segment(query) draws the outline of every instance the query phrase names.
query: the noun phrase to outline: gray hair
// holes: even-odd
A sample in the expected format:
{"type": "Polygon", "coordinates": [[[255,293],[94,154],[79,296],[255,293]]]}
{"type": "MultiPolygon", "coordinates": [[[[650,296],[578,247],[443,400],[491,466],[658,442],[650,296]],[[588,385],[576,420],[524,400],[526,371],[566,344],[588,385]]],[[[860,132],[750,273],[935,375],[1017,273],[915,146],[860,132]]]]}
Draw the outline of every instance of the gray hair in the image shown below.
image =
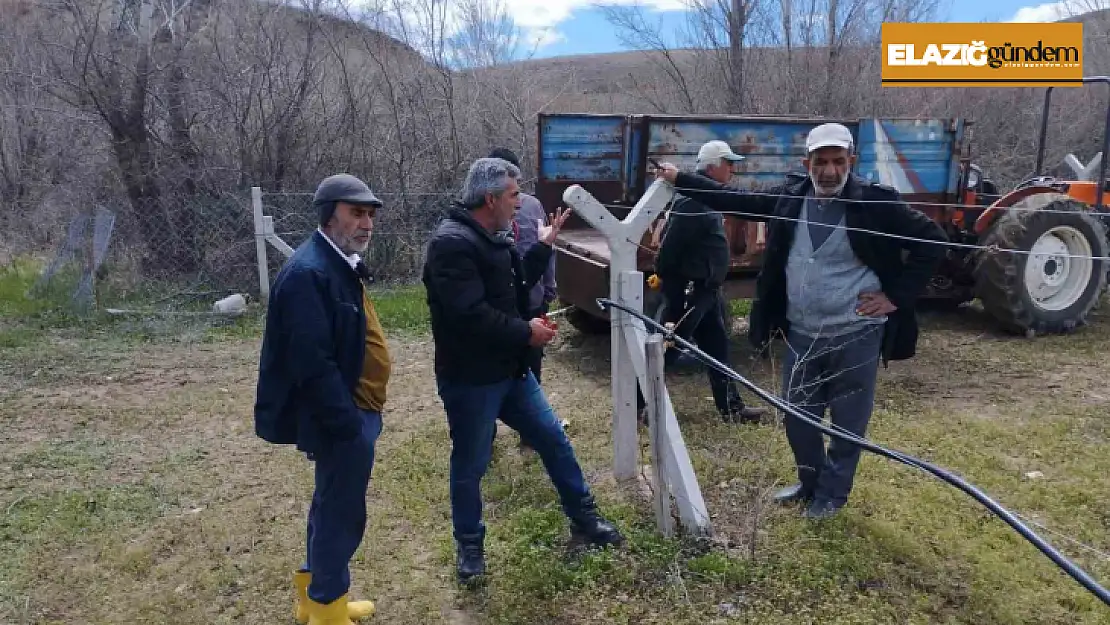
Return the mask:
{"type": "Polygon", "coordinates": [[[460,199],[461,203],[471,209],[483,206],[485,195],[489,193],[498,196],[506,190],[509,179],[519,179],[521,174],[520,169],[507,161],[499,158],[479,158],[471,166],[466,177],[460,199]]]}
{"type": "Polygon", "coordinates": [[[710,166],[716,165],[720,165],[725,161],[725,157],[711,157],[707,158],[699,158],[696,162],[696,171],[703,172],[710,166]]]}

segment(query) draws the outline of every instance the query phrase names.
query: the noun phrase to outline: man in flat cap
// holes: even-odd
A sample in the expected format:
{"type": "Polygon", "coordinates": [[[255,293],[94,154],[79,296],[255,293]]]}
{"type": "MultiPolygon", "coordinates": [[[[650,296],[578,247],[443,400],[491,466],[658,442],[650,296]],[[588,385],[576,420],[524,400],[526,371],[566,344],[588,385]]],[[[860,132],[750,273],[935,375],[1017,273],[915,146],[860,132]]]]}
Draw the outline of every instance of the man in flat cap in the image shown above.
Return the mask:
{"type": "Polygon", "coordinates": [[[360,256],[369,246],[374,216],[382,203],[362,180],[344,173],[325,178],[316,189],[314,204],[319,213],[319,227],[296,251],[275,278],[268,310],[261,355],[255,412],[256,434],[273,444],[293,444],[315,463],[315,490],[308,515],[307,532],[307,557],[303,566],[293,574],[296,593],[295,616],[299,623],[313,625],[345,625],[374,613],[372,601],[348,601],[350,582],[349,562],[361,542],[366,522],[366,497],[391,369],[387,342],[364,281],[369,276],[360,256]]]}
{"type": "MultiPolygon", "coordinates": [[[[814,127],[807,136],[803,164],[807,174],[789,174],[784,184],[759,195],[738,192],[705,177],[680,173],[673,165],[664,164],[657,176],[674,184],[677,190],[719,212],[745,212],[745,219],[767,222],[767,243],[750,317],[749,341],[761,351],[775,338],[784,338],[783,389],[784,399],[821,421],[828,410],[832,424],[864,437],[873,407],[879,361],[911,359],[915,354],[918,329],[914,306],[944,255],[945,232],[933,221],[901,200],[897,190],[853,175],[853,137],[848,127],[830,122],[814,127]]],[[[832,437],[827,450],[821,432],[798,418],[788,417],[784,426],[797,466],[798,482],[776,494],[778,503],[806,503],[804,516],[818,520],[833,515],[846,504],[852,487],[861,451],[858,446],[832,437]]]]}

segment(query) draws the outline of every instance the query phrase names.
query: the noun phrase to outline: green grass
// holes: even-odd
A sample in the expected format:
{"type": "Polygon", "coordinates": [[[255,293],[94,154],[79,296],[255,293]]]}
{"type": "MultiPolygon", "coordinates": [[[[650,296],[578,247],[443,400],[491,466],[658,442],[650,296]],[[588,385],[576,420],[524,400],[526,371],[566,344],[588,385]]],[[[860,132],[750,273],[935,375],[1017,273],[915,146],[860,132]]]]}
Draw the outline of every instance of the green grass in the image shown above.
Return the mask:
{"type": "Polygon", "coordinates": [[[371,291],[371,297],[384,329],[409,335],[425,333],[430,331],[430,318],[426,302],[426,294],[422,285],[402,287],[379,291],[371,291]]]}
{"type": "MultiPolygon", "coordinates": [[[[516,454],[514,434],[503,433],[483,484],[490,578],[481,587],[455,588],[448,488],[450,438],[431,375],[427,312],[421,287],[375,291],[372,296],[386,331],[401,344],[368,500],[368,529],[352,566],[355,595],[379,599],[380,620],[401,625],[432,623],[688,624],[743,623],[1090,625],[1110,623],[1110,612],[1004,524],[964,494],[915,470],[865,454],[848,509],[825,523],[808,522],[793,509],[769,505],[767,493],[792,480],[791,457],[781,428],[728,426],[715,418],[703,373],[668,377],[687,445],[717,532],[713,541],[658,536],[649,504],[632,488],[617,487],[608,476],[611,461],[610,400],[606,340],[574,337],[549,352],[544,383],[561,416],[571,421],[570,436],[604,513],[619,525],[629,541],[621,550],[584,551],[568,549],[566,520],[539,459],[516,454]]],[[[58,342],[50,314],[27,303],[4,302],[0,340],[19,346],[0,372],[0,384],[26,384],[22,391],[0,396],[4,476],[0,476],[0,621],[17,623],[278,622],[288,619],[288,573],[302,555],[304,515],[311,492],[311,466],[296,452],[258,442],[250,419],[262,318],[255,312],[204,333],[207,346],[167,340],[154,349],[137,342],[121,322],[83,326],[58,342]],[[85,396],[99,391],[105,407],[92,409],[85,396]]],[[[950,317],[925,323],[918,358],[883,371],[869,437],[955,471],[1016,512],[1103,553],[1110,552],[1110,444],[1101,346],[1110,340],[1110,323],[1101,317],[1079,335],[1026,341],[995,335],[972,322],[950,317]]],[[[1110,582],[1110,561],[1042,530],[1046,538],[1105,584],[1110,582]]],[[[777,379],[768,364],[751,366],[738,336],[734,359],[742,372],[773,390],[777,379]]],[[[0,292],[19,292],[36,271],[0,275],[0,292]]],[[[732,313],[746,314],[748,302],[736,301],[732,313]]]]}
{"type": "Polygon", "coordinates": [[[728,302],[730,312],[733,318],[738,318],[745,317],[751,313],[751,300],[747,299],[733,299],[728,302]]]}

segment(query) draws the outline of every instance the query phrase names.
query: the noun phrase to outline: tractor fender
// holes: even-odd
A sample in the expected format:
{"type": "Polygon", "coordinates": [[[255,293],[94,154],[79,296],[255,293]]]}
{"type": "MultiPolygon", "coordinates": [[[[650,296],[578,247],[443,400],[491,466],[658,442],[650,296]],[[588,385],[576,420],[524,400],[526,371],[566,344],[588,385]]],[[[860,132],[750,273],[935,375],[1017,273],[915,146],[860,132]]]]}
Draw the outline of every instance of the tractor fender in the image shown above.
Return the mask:
{"type": "Polygon", "coordinates": [[[976,235],[981,236],[992,226],[996,219],[1010,207],[1030,196],[1042,193],[1061,193],[1060,189],[1041,185],[1036,185],[1013,191],[997,200],[984,210],[976,220],[973,228],[976,235]]]}

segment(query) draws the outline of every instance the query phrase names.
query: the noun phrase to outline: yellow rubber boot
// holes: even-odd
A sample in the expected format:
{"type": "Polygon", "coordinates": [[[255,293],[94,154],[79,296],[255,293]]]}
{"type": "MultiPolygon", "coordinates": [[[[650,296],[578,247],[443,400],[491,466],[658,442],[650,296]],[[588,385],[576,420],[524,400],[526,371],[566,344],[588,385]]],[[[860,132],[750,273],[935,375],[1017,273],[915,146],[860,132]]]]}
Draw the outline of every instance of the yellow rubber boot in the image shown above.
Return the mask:
{"type": "MultiPolygon", "coordinates": [[[[310,619],[309,604],[312,603],[308,597],[307,590],[311,580],[311,573],[307,571],[294,571],[294,580],[297,599],[294,606],[295,621],[301,625],[306,625],[310,619]]],[[[376,610],[373,601],[346,601],[347,609],[347,619],[352,620],[359,620],[371,617],[376,610]]]]}
{"type": "Polygon", "coordinates": [[[348,615],[348,597],[345,595],[329,604],[320,604],[312,601],[310,597],[307,601],[309,619],[307,625],[355,625],[348,615]]]}

